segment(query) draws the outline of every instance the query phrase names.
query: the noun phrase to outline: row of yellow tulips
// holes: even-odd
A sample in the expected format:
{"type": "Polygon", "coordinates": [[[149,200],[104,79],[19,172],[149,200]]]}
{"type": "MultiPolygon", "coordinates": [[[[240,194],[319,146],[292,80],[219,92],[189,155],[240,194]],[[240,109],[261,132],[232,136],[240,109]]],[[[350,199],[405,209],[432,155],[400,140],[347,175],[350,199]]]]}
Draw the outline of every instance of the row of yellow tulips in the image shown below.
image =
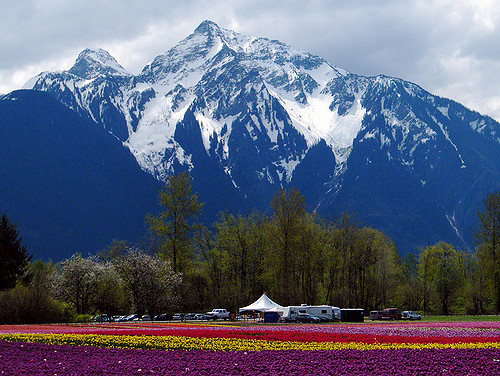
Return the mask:
{"type": "Polygon", "coordinates": [[[394,349],[457,349],[500,348],[500,342],[492,342],[470,343],[466,342],[452,343],[371,343],[349,342],[309,342],[273,341],[231,338],[198,338],[179,336],[151,336],[79,334],[36,334],[14,333],[12,334],[0,334],[0,340],[51,344],[93,346],[97,347],[116,348],[151,349],[174,350],[198,350],[221,351],[250,351],[273,350],[303,350],[307,351],[318,350],[340,350],[344,349],[359,350],[394,349]]]}

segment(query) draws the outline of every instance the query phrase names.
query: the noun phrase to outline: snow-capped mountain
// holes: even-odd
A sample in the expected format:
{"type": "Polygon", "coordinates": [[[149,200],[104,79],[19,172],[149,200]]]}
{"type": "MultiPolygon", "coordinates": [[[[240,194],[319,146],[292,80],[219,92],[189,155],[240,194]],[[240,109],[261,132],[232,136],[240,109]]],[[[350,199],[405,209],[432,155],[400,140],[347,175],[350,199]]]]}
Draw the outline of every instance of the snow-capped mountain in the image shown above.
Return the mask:
{"type": "Polygon", "coordinates": [[[415,84],[387,76],[365,77],[349,73],[316,56],[295,49],[277,41],[241,35],[205,20],[194,32],[168,51],[156,57],[137,75],[130,74],[104,50],[85,50],[78,57],[74,66],[68,71],[42,73],[28,82],[26,88],[47,91],[71,109],[95,122],[114,135],[132,152],[141,168],[161,180],[180,170],[189,170],[202,197],[215,211],[265,208],[278,187],[297,186],[307,198],[310,208],[331,216],[342,210],[355,211],[362,223],[382,229],[406,250],[438,240],[445,240],[463,246],[471,246],[470,228],[474,221],[474,213],[487,192],[500,188],[500,125],[491,118],[482,116],[450,100],[432,95],[415,84]]]}

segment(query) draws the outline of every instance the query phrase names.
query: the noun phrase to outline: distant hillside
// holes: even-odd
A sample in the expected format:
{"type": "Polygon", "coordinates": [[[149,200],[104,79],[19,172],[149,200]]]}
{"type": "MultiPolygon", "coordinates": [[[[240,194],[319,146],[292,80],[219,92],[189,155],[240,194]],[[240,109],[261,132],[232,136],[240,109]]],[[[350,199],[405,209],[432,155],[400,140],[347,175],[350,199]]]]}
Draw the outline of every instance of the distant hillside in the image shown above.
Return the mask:
{"type": "Polygon", "coordinates": [[[139,240],[144,234],[144,219],[147,212],[158,212],[157,196],[162,183],[140,169],[131,153],[114,136],[67,108],[47,93],[23,90],[10,93],[0,101],[0,211],[17,224],[24,243],[36,258],[59,260],[76,252],[85,253],[103,248],[113,239],[139,240]]]}

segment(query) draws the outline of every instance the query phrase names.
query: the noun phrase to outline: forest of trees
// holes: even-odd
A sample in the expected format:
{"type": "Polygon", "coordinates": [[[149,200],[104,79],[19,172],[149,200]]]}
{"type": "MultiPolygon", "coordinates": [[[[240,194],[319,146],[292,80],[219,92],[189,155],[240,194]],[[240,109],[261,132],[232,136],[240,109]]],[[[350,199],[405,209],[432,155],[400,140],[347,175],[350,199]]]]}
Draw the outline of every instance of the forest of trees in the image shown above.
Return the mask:
{"type": "Polygon", "coordinates": [[[3,265],[8,265],[10,257],[17,260],[5,275],[10,277],[0,288],[0,322],[20,323],[76,320],[100,313],[115,314],[146,313],[152,316],[165,312],[202,312],[215,307],[225,308],[233,312],[255,300],[264,292],[281,305],[324,304],[354,308],[364,308],[365,312],[390,306],[419,311],[425,314],[500,314],[500,192],[488,194],[478,215],[476,252],[468,253],[442,242],[421,249],[419,254],[408,253],[401,259],[393,242],[378,230],[360,226],[352,216],[346,213],[333,222],[329,222],[306,210],[304,198],[296,189],[280,190],[271,201],[269,214],[255,212],[245,216],[222,213],[211,229],[196,222],[203,205],[192,191],[189,174],[183,173],[171,177],[159,196],[162,213],[157,216],[147,216],[146,221],[150,236],[141,246],[115,239],[106,249],[87,257],[77,254],[57,264],[39,261],[30,262],[30,256],[22,245],[16,227],[3,215],[0,230],[0,257],[3,265]]]}

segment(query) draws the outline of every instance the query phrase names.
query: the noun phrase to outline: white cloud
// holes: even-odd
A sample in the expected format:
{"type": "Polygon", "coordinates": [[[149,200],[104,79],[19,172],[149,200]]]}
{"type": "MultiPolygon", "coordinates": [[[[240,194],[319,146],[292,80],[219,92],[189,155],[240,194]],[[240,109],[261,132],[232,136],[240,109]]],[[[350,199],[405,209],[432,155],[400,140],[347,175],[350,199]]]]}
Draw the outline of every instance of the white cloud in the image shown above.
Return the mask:
{"type": "Polygon", "coordinates": [[[222,26],[246,34],[278,39],[297,48],[322,56],[331,63],[357,74],[368,75],[384,74],[409,80],[432,92],[462,102],[467,106],[500,120],[498,85],[500,81],[500,56],[499,41],[500,2],[493,0],[373,0],[369,2],[362,0],[284,0],[270,2],[266,0],[227,1],[223,0],[201,0],[180,2],[156,0],[113,1],[109,0],[66,1],[62,0],[9,0],[3,2],[0,17],[0,49],[3,53],[0,62],[0,92],[6,92],[22,86],[27,79],[41,71],[70,68],[80,51],[87,47],[107,49],[130,73],[137,73],[158,54],[166,51],[190,33],[205,19],[210,19],[222,26]]]}

